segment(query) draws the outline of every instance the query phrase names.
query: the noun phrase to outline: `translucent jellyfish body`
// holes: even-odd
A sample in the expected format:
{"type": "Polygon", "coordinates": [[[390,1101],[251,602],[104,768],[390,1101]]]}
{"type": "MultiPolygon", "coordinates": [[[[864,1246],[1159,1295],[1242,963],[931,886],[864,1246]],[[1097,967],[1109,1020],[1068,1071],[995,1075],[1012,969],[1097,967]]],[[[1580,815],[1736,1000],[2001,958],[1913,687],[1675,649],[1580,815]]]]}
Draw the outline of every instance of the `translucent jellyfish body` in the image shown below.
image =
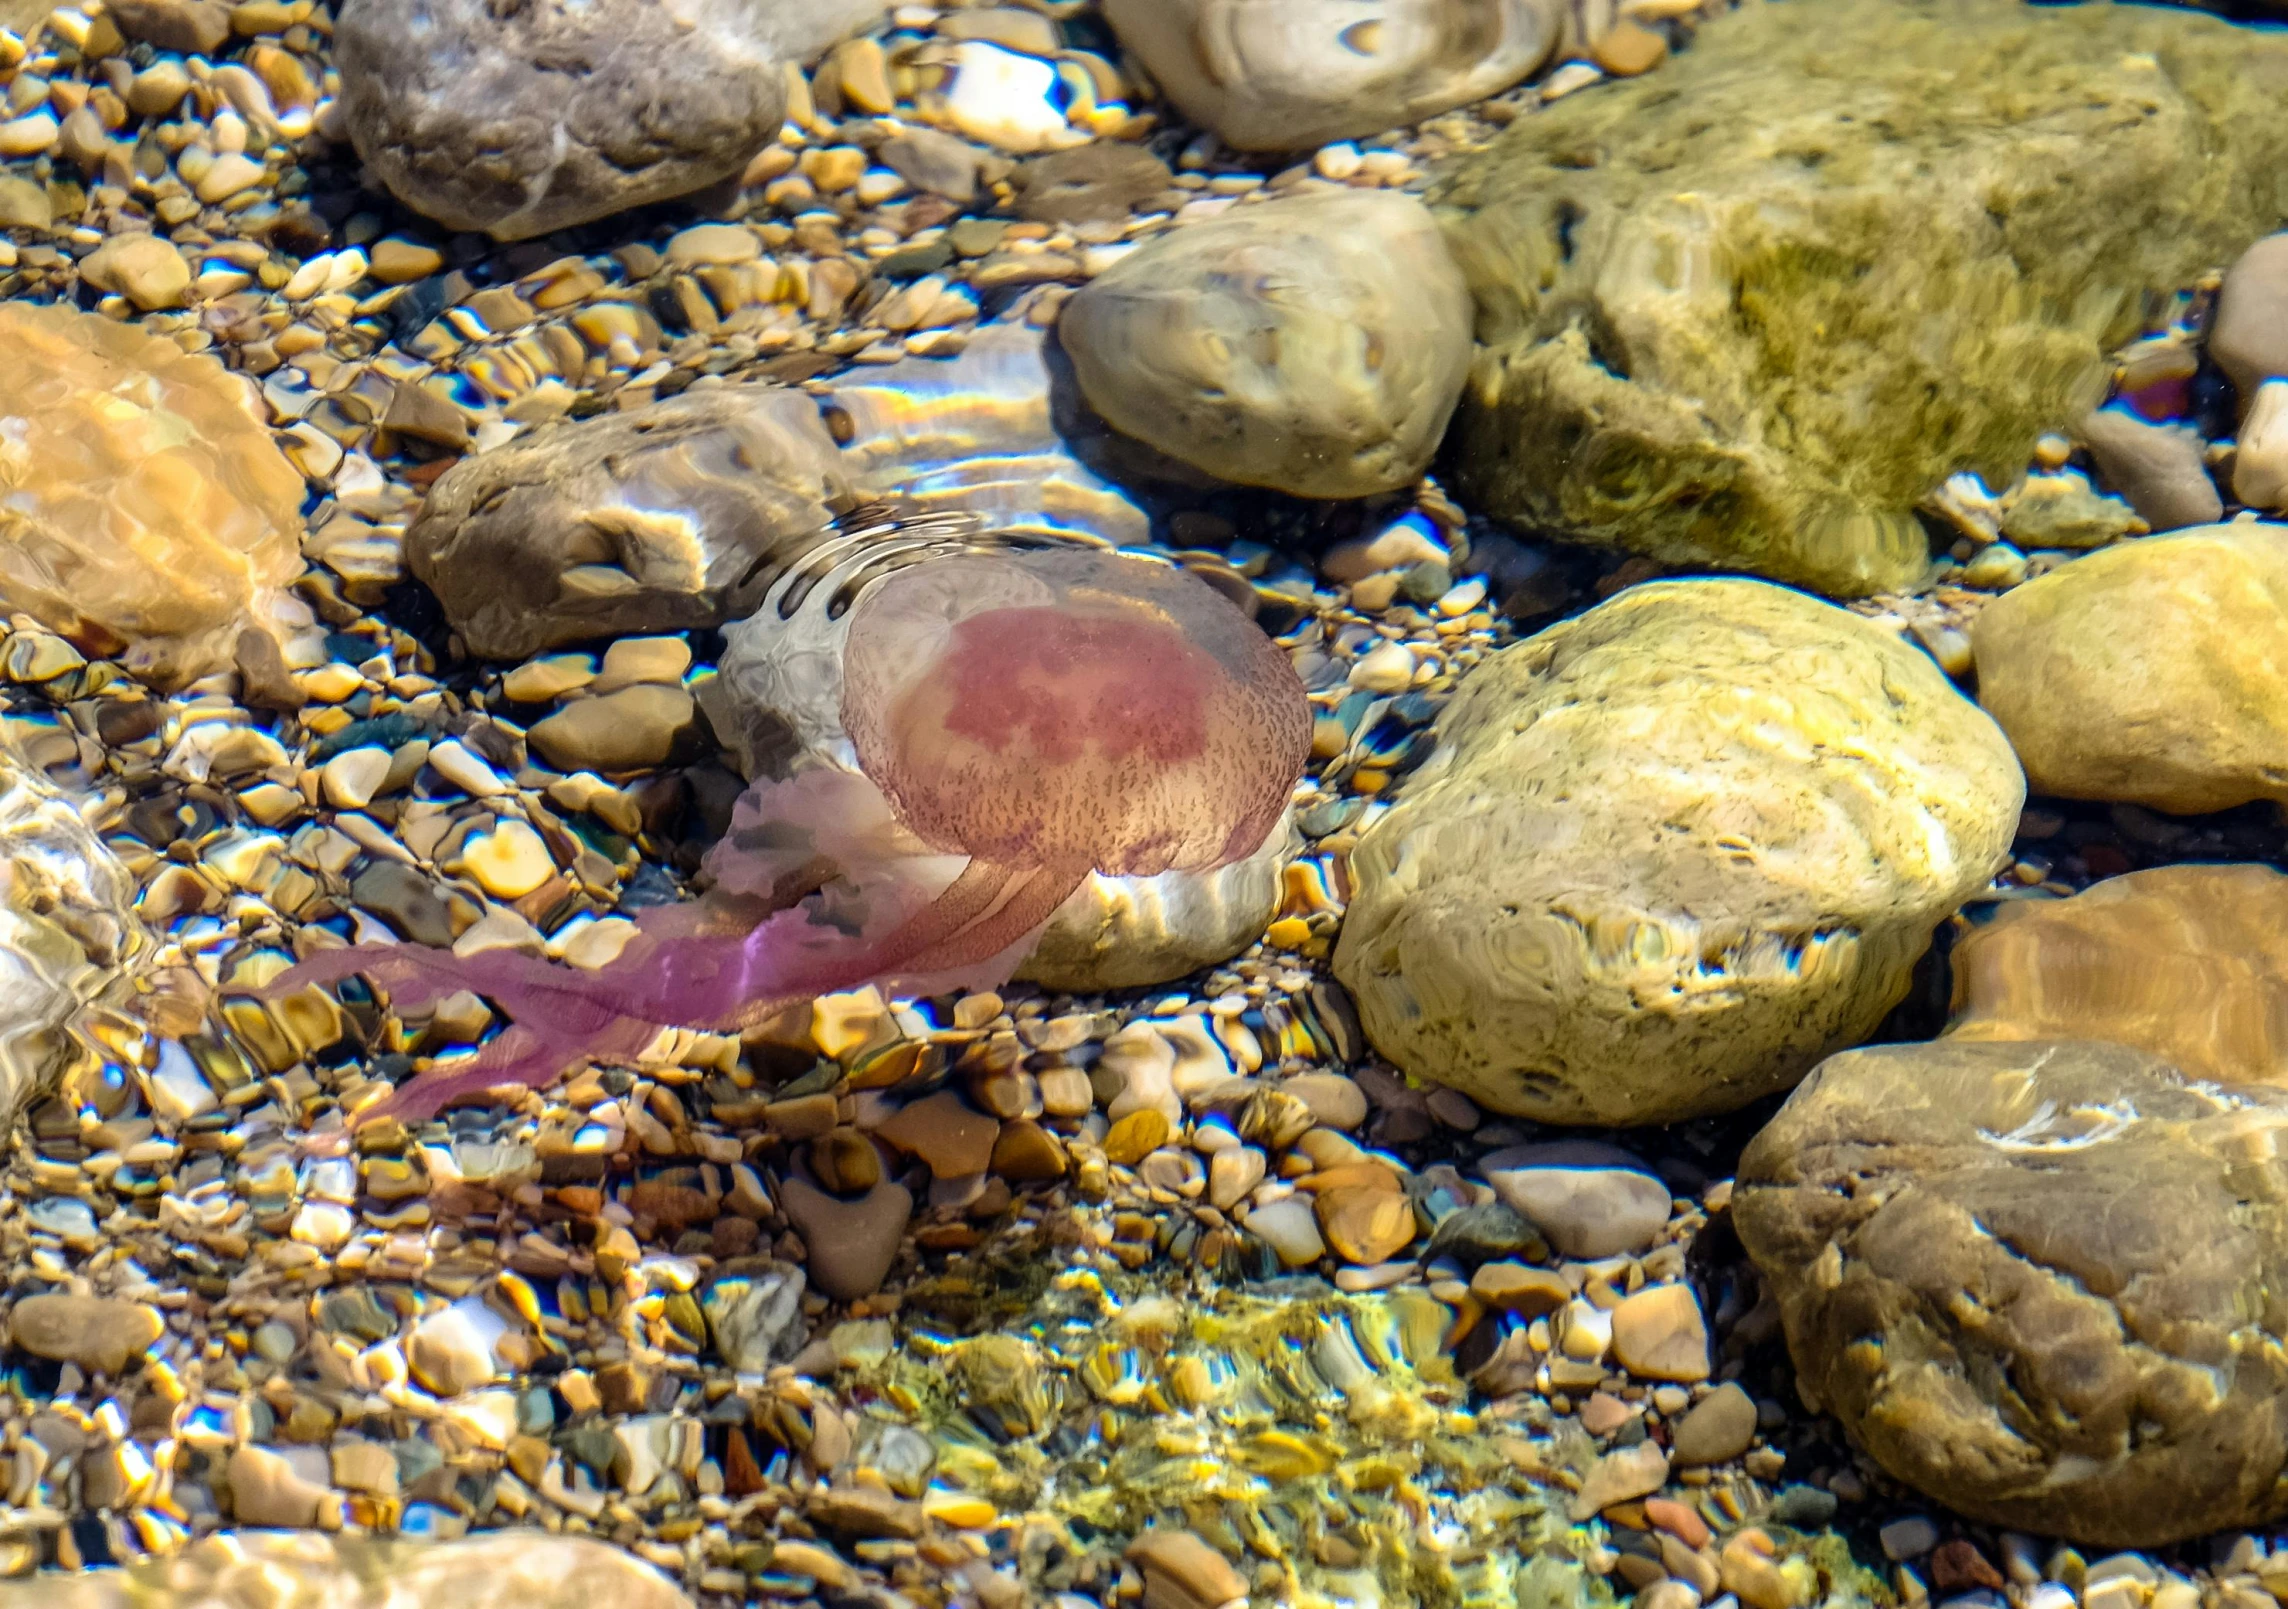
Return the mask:
{"type": "Polygon", "coordinates": [[[665,1025],[736,1031],[799,999],[872,981],[909,994],[1005,981],[1050,917],[1093,870],[1132,875],[1224,865],[1254,853],[1279,820],[1309,752],[1310,714],[1289,660],[1232,603],[1186,573],[1117,553],[1053,551],[957,554],[893,573],[856,602],[847,633],[840,713],[860,769],[818,769],[751,788],[706,864],[715,886],[703,901],[646,912],[631,943],[610,966],[590,973],[499,950],[464,957],[416,946],[366,946],[314,956],[270,985],[273,994],[358,972],[415,1008],[462,988],[490,997],[512,1022],[465,1067],[403,1087],[386,1105],[400,1115],[428,1113],[456,1095],[513,1081],[539,1086],[576,1061],[632,1055],[665,1025]]]}
{"type": "Polygon", "coordinates": [[[61,306],[0,305],[0,344],[10,356],[0,375],[0,607],[30,614],[92,654],[122,657],[132,673],[167,688],[232,664],[239,636],[248,626],[275,628],[269,616],[279,590],[299,572],[304,481],[273,443],[247,384],[210,357],[193,355],[142,329],[61,306]]]}

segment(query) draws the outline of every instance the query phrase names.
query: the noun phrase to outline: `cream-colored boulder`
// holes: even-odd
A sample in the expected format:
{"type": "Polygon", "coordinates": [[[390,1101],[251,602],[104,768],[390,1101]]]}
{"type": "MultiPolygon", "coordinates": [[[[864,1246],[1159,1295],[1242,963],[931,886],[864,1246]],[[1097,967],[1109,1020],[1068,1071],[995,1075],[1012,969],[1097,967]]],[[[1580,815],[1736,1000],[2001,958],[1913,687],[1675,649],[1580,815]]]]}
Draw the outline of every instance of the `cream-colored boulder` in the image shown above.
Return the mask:
{"type": "Polygon", "coordinates": [[[2215,525],[2114,546],[2075,561],[2008,593],[1981,613],[1972,633],[1981,702],[2008,735],[2035,791],[2067,797],[2135,803],[2177,813],[2208,812],[2259,799],[2288,800],[2288,702],[2281,693],[2288,670],[2288,534],[2275,525],[2215,525]]]}
{"type": "Polygon", "coordinates": [[[1287,151],[1391,129],[1494,94],[1524,78],[1552,52],[1565,17],[1564,0],[1106,0],[1105,13],[1119,37],[1184,113],[1239,149],[1287,151]]]}
{"type": "Polygon", "coordinates": [[[1653,1124],[1727,1110],[1791,1085],[1822,1056],[1864,1038],[1903,995],[1934,925],[2004,864],[2024,794],[2021,775],[2000,732],[1921,654],[1858,616],[1779,586],[1743,580],[1681,580],[1639,586],[1496,656],[1472,675],[1437,722],[1438,749],[1352,854],[1354,890],[1334,962],[1376,1047],[1409,1073],[1455,1087],[1495,1110],[1561,1123],[1653,1124]]]}
{"type": "Polygon", "coordinates": [[[211,1535],[170,1556],[151,1556],[128,1568],[49,1573],[7,1586],[10,1609],[410,1609],[449,1604],[455,1609],[581,1609],[594,1604],[620,1609],[689,1609],[690,1599],[654,1567],[605,1543],[529,1529],[498,1531],[441,1543],[306,1532],[246,1529],[211,1535]]]}
{"type": "Polygon", "coordinates": [[[1427,467],[1458,399],[1470,364],[1472,311],[1468,289],[1430,212],[1410,196],[1382,190],[1296,196],[1245,208],[1162,235],[1114,264],[1066,303],[1057,330],[1084,397],[1115,429],[1218,479],[1318,498],[1362,497],[1408,485],[1427,467]]]}

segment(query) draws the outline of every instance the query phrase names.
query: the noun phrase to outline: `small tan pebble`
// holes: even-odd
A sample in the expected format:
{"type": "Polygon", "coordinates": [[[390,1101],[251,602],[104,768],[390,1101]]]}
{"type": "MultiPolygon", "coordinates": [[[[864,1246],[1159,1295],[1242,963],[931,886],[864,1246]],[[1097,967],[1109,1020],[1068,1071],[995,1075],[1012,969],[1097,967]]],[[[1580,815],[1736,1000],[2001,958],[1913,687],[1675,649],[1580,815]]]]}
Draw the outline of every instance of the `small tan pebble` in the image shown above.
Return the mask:
{"type": "Polygon", "coordinates": [[[1062,1177],[1067,1170],[1068,1160],[1063,1147],[1053,1134],[1036,1122],[1020,1119],[1004,1124],[992,1151],[991,1172],[1016,1185],[1044,1184],[1062,1177]]]}
{"type": "Polygon", "coordinates": [[[606,652],[593,691],[602,696],[630,686],[646,684],[677,685],[693,663],[690,648],[683,639],[675,637],[626,638],[612,644],[606,652]]]}
{"type": "Polygon", "coordinates": [[[1657,1492],[1668,1478],[1669,1460],[1658,1445],[1648,1440],[1633,1447],[1607,1453],[1593,1465],[1572,1500],[1570,1511],[1575,1522],[1587,1520],[1611,1506],[1657,1492]]]}
{"type": "Polygon", "coordinates": [[[1708,1334],[1698,1301],[1689,1287],[1681,1283],[1651,1285],[1624,1299],[1612,1313],[1612,1348],[1615,1361],[1638,1378],[1686,1382],[1705,1380],[1709,1375],[1708,1334]]]}
{"type": "Polygon", "coordinates": [[[368,250],[368,272],[373,279],[385,286],[415,281],[441,272],[446,264],[443,255],[433,247],[398,236],[385,236],[372,244],[368,250]]]}
{"type": "Polygon", "coordinates": [[[406,1363],[414,1378],[426,1389],[441,1397],[456,1396],[492,1382],[498,1373],[492,1345],[498,1320],[483,1325],[459,1303],[424,1317],[414,1328],[406,1344],[406,1363]]]}
{"type": "Polygon", "coordinates": [[[1362,656],[1351,667],[1347,678],[1349,686],[1361,691],[1389,694],[1402,693],[1412,686],[1416,662],[1413,651],[1403,642],[1385,641],[1362,656]]]}
{"type": "Polygon", "coordinates": [[[2027,577],[2028,562],[2025,554],[2008,541],[1997,541],[1987,545],[1965,566],[1959,579],[1959,585],[1978,590],[2005,590],[2023,582],[2027,577]]]}
{"type": "Polygon", "coordinates": [[[471,434],[468,417],[461,409],[423,384],[407,381],[396,386],[381,420],[381,430],[392,437],[410,438],[454,453],[467,448],[471,434]]]}
{"type": "Polygon", "coordinates": [[[886,1142],[924,1161],[938,1180],[985,1173],[990,1166],[1001,1123],[970,1108],[950,1089],[911,1103],[873,1131],[886,1142]]]}
{"type": "Polygon", "coordinates": [[[1648,71],[1662,62],[1668,53],[1668,43],[1663,35],[1632,20],[1624,19],[1617,22],[1592,45],[1590,54],[1598,65],[1614,76],[1633,76],[1648,71]]]}
{"type": "Polygon", "coordinates": [[[1277,1086],[1281,1091],[1302,1101],[1322,1125],[1346,1133],[1355,1130],[1364,1124],[1369,1114],[1367,1095],[1356,1081],[1337,1073],[1305,1073],[1285,1080],[1277,1086]]]}
{"type": "Polygon", "coordinates": [[[239,153],[226,153],[218,155],[192,188],[199,200],[212,206],[253,188],[263,180],[265,171],[262,165],[239,153]]]}
{"type": "Polygon", "coordinates": [[[427,764],[449,783],[474,797],[494,797],[509,791],[510,785],[487,761],[456,740],[447,740],[432,746],[427,757],[427,764]]]}
{"type": "Polygon", "coordinates": [[[1360,171],[1362,159],[1357,146],[1348,140],[1323,146],[1314,156],[1312,162],[1313,169],[1320,177],[1337,182],[1345,181],[1360,171]]]}
{"type": "Polygon", "coordinates": [[[321,798],[335,809],[358,810],[368,805],[379,792],[391,771],[394,757],[390,750],[370,745],[362,745],[338,753],[324,763],[320,771],[321,798]]]}
{"type": "Polygon", "coordinates": [[[395,1453],[386,1444],[362,1437],[345,1437],[334,1441],[328,1449],[333,1482],[338,1487],[385,1497],[395,1496],[399,1490],[399,1473],[395,1453]]]}
{"type": "Polygon", "coordinates": [[[887,59],[879,42],[868,37],[848,41],[837,48],[822,67],[822,73],[831,71],[837,88],[845,102],[858,111],[874,116],[883,116],[895,110],[896,99],[889,82],[887,59]]]}
{"type": "Polygon", "coordinates": [[[125,295],[144,312],[182,306],[192,282],[191,267],[171,241],[146,233],[130,233],[112,236],[80,263],[83,277],[99,290],[125,295]]]}
{"type": "Polygon", "coordinates": [[[549,764],[560,770],[591,770],[605,773],[633,771],[656,766],[666,761],[693,726],[696,708],[691,693],[680,687],[639,685],[607,695],[581,699],[530,727],[527,738],[549,764]]]}
{"type": "Polygon", "coordinates": [[[594,657],[584,654],[562,654],[532,660],[507,673],[502,682],[503,695],[514,702],[537,703],[548,702],[592,683],[598,674],[594,657]]]}
{"type": "Polygon", "coordinates": [[[18,1299],[9,1313],[10,1338],[20,1350],[54,1361],[74,1363],[87,1372],[115,1375],[165,1333],[159,1312],[140,1303],[110,1298],[43,1293],[18,1299]]]}
{"type": "Polygon", "coordinates": [[[1216,1609],[1247,1597],[1249,1584],[1223,1555],[1195,1533],[1183,1529],[1162,1528],[1145,1531],[1130,1542],[1123,1556],[1145,1579],[1144,1597],[1151,1609],[1216,1609]]]}
{"type": "Polygon", "coordinates": [[[1207,1197],[1211,1205],[1225,1212],[1232,1210],[1265,1178],[1268,1164],[1263,1152],[1253,1146],[1239,1145],[1216,1152],[1209,1160],[1207,1197]]]}
{"type": "Polygon", "coordinates": [[[47,230],[53,223],[53,207],[46,187],[32,180],[16,176],[0,177],[0,227],[47,230]]]}
{"type": "Polygon", "coordinates": [[[1313,1206],[1300,1197],[1289,1197],[1254,1209],[1245,1219],[1245,1227],[1269,1245],[1287,1267],[1303,1267],[1317,1261],[1327,1250],[1313,1206]]]}
{"type": "Polygon", "coordinates": [[[1153,1107],[1129,1113],[1113,1124],[1105,1136],[1103,1147],[1106,1159],[1118,1165],[1133,1166],[1166,1143],[1172,1128],[1164,1114],[1153,1107]]]}
{"type": "Polygon", "coordinates": [[[472,835],[461,850],[460,864],[464,870],[495,898],[516,899],[534,891],[555,874],[555,866],[544,841],[536,831],[521,820],[501,820],[491,831],[472,835]]]}
{"type": "Polygon", "coordinates": [[[306,1528],[318,1523],[322,1506],[332,1497],[327,1488],[303,1479],[286,1457],[259,1447],[241,1446],[231,1456],[227,1471],[232,1515],[243,1525],[306,1528]]]}
{"type": "Polygon", "coordinates": [[[671,236],[666,248],[667,261],[673,266],[686,268],[707,265],[726,265],[754,261],[762,255],[761,240],[754,230],[743,224],[698,224],[671,236]]]}
{"type": "Polygon", "coordinates": [[[866,153],[858,147],[837,146],[805,152],[801,165],[802,173],[823,196],[839,194],[855,187],[867,168],[866,153]]]}
{"type": "Polygon", "coordinates": [[[1725,1463],[1747,1451],[1758,1430],[1758,1416],[1754,1400],[1737,1384],[1726,1382],[1693,1405],[1675,1425],[1673,1443],[1676,1460],[1681,1466],[1701,1466],[1725,1463]]]}
{"type": "Polygon", "coordinates": [[[321,703],[339,703],[351,698],[365,686],[364,678],[354,668],[336,662],[300,674],[297,679],[304,693],[311,699],[321,703]]]}
{"type": "Polygon", "coordinates": [[[41,154],[53,148],[59,136],[59,123],[50,113],[40,111],[0,123],[0,156],[28,156],[41,154]]]}
{"type": "Polygon", "coordinates": [[[1603,1438],[1611,1435],[1636,1416],[1637,1409],[1600,1389],[1578,1408],[1576,1416],[1583,1429],[1593,1436],[1603,1438]]]}
{"type": "Polygon", "coordinates": [[[1417,1227],[1413,1206],[1404,1195],[1367,1185],[1354,1185],[1319,1191],[1314,1204],[1323,1237],[1339,1258],[1351,1264],[1379,1264],[1391,1258],[1413,1241],[1417,1227]]]}
{"type": "Polygon", "coordinates": [[[1483,1263],[1472,1276],[1469,1288],[1483,1303],[1532,1319],[1557,1311],[1571,1298],[1571,1286],[1557,1273],[1518,1262],[1505,1260],[1483,1263]]]}
{"type": "Polygon", "coordinates": [[[129,109],[144,117],[163,117],[173,112],[190,91],[193,81],[181,62],[164,57],[136,74],[130,82],[124,96],[129,109]]]}

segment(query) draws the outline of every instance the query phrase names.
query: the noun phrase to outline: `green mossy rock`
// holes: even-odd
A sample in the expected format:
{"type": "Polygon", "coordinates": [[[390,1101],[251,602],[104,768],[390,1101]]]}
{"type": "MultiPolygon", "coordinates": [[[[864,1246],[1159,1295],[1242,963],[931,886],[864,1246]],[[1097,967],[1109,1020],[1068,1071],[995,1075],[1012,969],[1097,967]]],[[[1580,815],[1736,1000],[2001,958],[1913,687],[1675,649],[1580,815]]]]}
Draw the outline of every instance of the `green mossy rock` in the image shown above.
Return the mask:
{"type": "Polygon", "coordinates": [[[2111,4],[2040,8],[2007,0],[1751,0],[1654,75],[1576,93],[1455,164],[1433,190],[1477,300],[1481,351],[1448,443],[1463,495],[1518,525],[1678,563],[1736,568],[1846,596],[1910,584],[1926,570],[1927,539],[1912,509],[1950,474],[1968,469],[2001,486],[2021,475],[2037,433],[2070,425],[2100,397],[2105,350],[2134,333],[2166,294],[2232,257],[2288,214],[2288,39],[2190,12],[2111,4]]]}

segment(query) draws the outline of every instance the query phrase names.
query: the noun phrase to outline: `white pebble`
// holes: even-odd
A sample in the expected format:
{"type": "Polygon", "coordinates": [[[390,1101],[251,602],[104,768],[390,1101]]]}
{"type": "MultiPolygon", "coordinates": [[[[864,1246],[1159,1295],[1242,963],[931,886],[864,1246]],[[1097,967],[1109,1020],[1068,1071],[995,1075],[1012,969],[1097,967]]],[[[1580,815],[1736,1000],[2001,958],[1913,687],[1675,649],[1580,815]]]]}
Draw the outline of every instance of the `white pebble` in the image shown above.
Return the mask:
{"type": "Polygon", "coordinates": [[[389,750],[374,745],[364,745],[344,751],[325,762],[320,772],[321,794],[327,803],[337,809],[360,810],[372,801],[390,772],[393,756],[389,750]]]}
{"type": "Polygon", "coordinates": [[[1326,1253],[1312,1206],[1299,1197],[1290,1197],[1255,1210],[1245,1219],[1245,1227],[1272,1247],[1285,1266],[1292,1268],[1311,1265],[1326,1253]]]}
{"type": "Polygon", "coordinates": [[[41,111],[0,123],[0,155],[9,156],[37,155],[51,150],[58,139],[59,127],[57,120],[48,112],[41,111]]]}
{"type": "Polygon", "coordinates": [[[948,118],[960,132],[1012,153],[1029,154],[1085,143],[1085,137],[1072,128],[1052,97],[1059,80],[1053,63],[1012,53],[986,42],[971,40],[955,47],[954,76],[945,104],[948,118]]]}
{"type": "Polygon", "coordinates": [[[1347,678],[1351,687],[1368,692],[1394,694],[1406,691],[1412,684],[1415,665],[1413,654],[1404,643],[1387,640],[1353,663],[1347,678]]]}
{"type": "Polygon", "coordinates": [[[427,756],[427,764],[447,781],[474,797],[492,797],[509,791],[510,785],[489,763],[456,740],[447,740],[434,746],[427,756]]]}
{"type": "Polygon", "coordinates": [[[1338,182],[1348,179],[1359,171],[1362,165],[1362,158],[1357,146],[1348,140],[1324,146],[1316,153],[1312,166],[1321,177],[1338,182]]]}

